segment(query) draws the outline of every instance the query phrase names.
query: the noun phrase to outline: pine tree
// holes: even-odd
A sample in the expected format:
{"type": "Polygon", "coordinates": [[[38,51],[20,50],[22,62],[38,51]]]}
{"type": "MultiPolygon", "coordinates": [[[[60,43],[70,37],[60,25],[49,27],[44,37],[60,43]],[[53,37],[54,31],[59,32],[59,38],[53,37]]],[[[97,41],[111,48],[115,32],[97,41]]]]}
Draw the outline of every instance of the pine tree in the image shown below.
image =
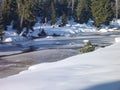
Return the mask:
{"type": "Polygon", "coordinates": [[[67,14],[63,14],[62,17],[62,26],[66,25],[68,20],[67,16],[65,15],[67,14]]]}
{"type": "Polygon", "coordinates": [[[55,6],[55,1],[53,0],[51,3],[51,11],[52,9],[51,13],[52,11],[51,18],[51,24],[54,25],[57,19],[55,6]]]}
{"type": "Polygon", "coordinates": [[[17,15],[16,10],[17,12],[17,8],[16,1],[14,0],[3,0],[2,3],[3,1],[2,6],[2,10],[1,8],[2,14],[2,18],[3,28],[6,29],[7,29],[7,24],[8,26],[11,22],[12,21],[16,21],[17,15]]]}
{"type": "Polygon", "coordinates": [[[95,21],[95,25],[98,27],[102,24],[108,25],[109,24],[109,20],[110,22],[113,18],[113,12],[111,6],[111,1],[113,0],[92,0],[92,8],[91,6],[92,10],[92,13],[95,21]]]}
{"type": "Polygon", "coordinates": [[[120,0],[114,0],[112,3],[115,16],[115,18],[120,18],[120,0]],[[117,4],[117,5],[116,6],[116,4],[117,4]]]}
{"type": "Polygon", "coordinates": [[[22,30],[23,27],[27,27],[27,29],[28,31],[30,27],[31,28],[33,25],[35,21],[35,19],[34,15],[32,11],[33,7],[32,2],[33,4],[33,0],[17,0],[18,11],[19,21],[19,30],[22,30]]]}
{"type": "Polygon", "coordinates": [[[2,40],[3,30],[3,18],[2,14],[3,6],[3,0],[0,0],[0,42],[2,40]]]}
{"type": "Polygon", "coordinates": [[[56,4],[57,11],[55,12],[57,12],[57,16],[60,17],[64,14],[66,14],[67,15],[69,10],[68,9],[68,4],[67,0],[58,0],[56,4]]]}
{"type": "Polygon", "coordinates": [[[3,3],[3,7],[2,11],[3,21],[4,29],[7,29],[7,25],[9,25],[13,18],[11,18],[12,14],[11,10],[11,6],[12,0],[4,0],[3,3]]]}
{"type": "Polygon", "coordinates": [[[88,21],[89,19],[89,17],[90,19],[92,15],[91,14],[91,0],[79,0],[76,11],[77,17],[77,21],[81,23],[84,23],[88,21]]]}

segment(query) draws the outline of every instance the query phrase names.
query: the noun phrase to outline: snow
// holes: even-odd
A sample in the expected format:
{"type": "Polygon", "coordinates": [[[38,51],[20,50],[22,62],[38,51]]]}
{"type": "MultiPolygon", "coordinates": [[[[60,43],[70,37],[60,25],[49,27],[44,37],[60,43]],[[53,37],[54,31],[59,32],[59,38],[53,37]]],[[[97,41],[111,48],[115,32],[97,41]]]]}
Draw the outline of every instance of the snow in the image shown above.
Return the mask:
{"type": "Polygon", "coordinates": [[[60,17],[57,22],[56,22],[54,26],[52,26],[49,24],[41,24],[39,20],[33,27],[34,31],[32,33],[31,31],[31,36],[38,37],[40,37],[38,35],[41,31],[43,28],[49,37],[50,36],[54,34],[62,36],[68,36],[78,34],[82,32],[97,32],[98,31],[96,27],[93,26],[93,21],[90,19],[87,24],[79,24],[75,22],[73,18],[70,19],[66,25],[67,26],[61,27],[59,27],[59,25],[61,22],[62,17],[60,17]]]}
{"type": "Polygon", "coordinates": [[[50,28],[46,27],[48,28],[44,27],[46,33],[49,35],[58,34],[56,35],[66,36],[64,35],[70,34],[71,35],[72,34],[73,35],[77,33],[84,32],[93,32],[97,31],[96,28],[85,25],[87,24],[82,25],[80,24],[76,24],[71,26],[69,25],[68,25],[64,27],[56,27],[52,28],[54,27],[48,27],[50,28]]]}
{"type": "Polygon", "coordinates": [[[119,56],[120,50],[120,42],[119,42],[105,48],[102,48],[90,53],[82,54],[65,59],[60,61],[49,63],[45,63],[32,66],[27,70],[20,73],[20,74],[8,77],[9,78],[0,79],[0,89],[3,90],[119,90],[120,88],[120,76],[119,78],[120,72],[120,54],[119,56]]]}
{"type": "Polygon", "coordinates": [[[116,19],[118,20],[112,20],[108,26],[102,24],[98,32],[104,32],[102,33],[109,32],[119,31],[120,27],[120,19],[116,19]]]}
{"type": "Polygon", "coordinates": [[[85,44],[86,46],[86,43],[91,42],[88,40],[83,40],[83,41],[85,44]]]}
{"type": "Polygon", "coordinates": [[[116,37],[115,40],[116,43],[120,42],[120,37],[116,37]]]}
{"type": "Polygon", "coordinates": [[[111,21],[109,26],[112,27],[120,28],[120,19],[115,20],[111,21]]]}
{"type": "Polygon", "coordinates": [[[3,41],[6,42],[12,42],[12,38],[7,38],[3,41]]]}
{"type": "Polygon", "coordinates": [[[16,30],[12,28],[13,26],[11,21],[11,24],[7,26],[7,30],[4,31],[3,40],[3,42],[8,43],[8,42],[12,42],[25,41],[28,39],[20,35],[18,35],[17,30],[16,30]]]}
{"type": "Polygon", "coordinates": [[[11,24],[7,26],[7,30],[3,33],[5,33],[4,36],[4,37],[11,36],[15,36],[19,35],[15,32],[17,31],[12,28],[13,26],[11,21],[11,24]]]}
{"type": "Polygon", "coordinates": [[[108,32],[108,30],[106,29],[100,29],[99,32],[108,32]]]}
{"type": "Polygon", "coordinates": [[[26,28],[24,28],[22,32],[18,35],[17,31],[12,28],[13,26],[12,21],[10,25],[8,25],[7,30],[3,33],[5,33],[3,37],[3,41],[5,42],[7,38],[7,42],[15,42],[28,40],[28,38],[32,37],[40,37],[39,34],[40,34],[42,30],[44,30],[48,37],[49,36],[55,36],[53,35],[59,36],[63,36],[68,37],[78,35],[82,33],[91,32],[93,33],[96,32],[102,33],[113,32],[119,31],[120,24],[120,20],[118,18],[117,22],[113,21],[111,21],[110,25],[106,26],[107,25],[101,25],[101,27],[98,31],[98,28],[94,26],[94,21],[90,19],[89,18],[88,23],[84,24],[86,23],[82,24],[76,23],[74,19],[71,17],[70,21],[69,19],[66,25],[62,27],[59,27],[60,22],[61,24],[62,17],[60,17],[57,22],[56,22],[54,26],[50,25],[49,23],[45,24],[41,23],[41,18],[38,18],[38,20],[33,27],[33,30],[29,30],[29,31],[26,36],[29,37],[27,38],[23,37],[23,35],[26,31],[26,28]],[[11,41],[10,39],[11,37],[11,41]]]}
{"type": "Polygon", "coordinates": [[[68,25],[73,25],[77,24],[75,21],[73,17],[70,18],[72,19],[68,20],[67,24],[68,22],[68,25]]]}
{"type": "Polygon", "coordinates": [[[115,32],[119,31],[118,28],[101,28],[101,30],[100,28],[98,32],[104,33],[109,32],[115,32]]]}

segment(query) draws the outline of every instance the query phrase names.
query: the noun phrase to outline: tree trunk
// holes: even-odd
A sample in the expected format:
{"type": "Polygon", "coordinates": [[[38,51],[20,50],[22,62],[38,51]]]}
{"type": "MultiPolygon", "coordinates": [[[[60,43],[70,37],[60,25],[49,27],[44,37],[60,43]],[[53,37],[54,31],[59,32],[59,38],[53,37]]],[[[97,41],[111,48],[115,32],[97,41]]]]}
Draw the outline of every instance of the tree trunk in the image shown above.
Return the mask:
{"type": "Polygon", "coordinates": [[[23,21],[23,14],[20,19],[20,28],[22,31],[23,21]]]}
{"type": "Polygon", "coordinates": [[[73,16],[74,6],[74,0],[72,0],[72,14],[73,16]]]}

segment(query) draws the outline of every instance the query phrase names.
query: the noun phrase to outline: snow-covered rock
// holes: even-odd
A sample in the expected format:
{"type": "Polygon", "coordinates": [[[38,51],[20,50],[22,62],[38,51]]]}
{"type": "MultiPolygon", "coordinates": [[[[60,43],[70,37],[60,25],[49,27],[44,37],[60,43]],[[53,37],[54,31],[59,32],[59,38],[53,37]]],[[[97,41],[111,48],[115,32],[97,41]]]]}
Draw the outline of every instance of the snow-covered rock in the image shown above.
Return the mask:
{"type": "Polygon", "coordinates": [[[120,42],[120,37],[116,37],[118,38],[115,38],[115,42],[117,43],[120,42]]]}
{"type": "Polygon", "coordinates": [[[100,32],[104,32],[102,33],[107,32],[109,31],[107,29],[103,29],[103,28],[98,31],[100,32]]]}
{"type": "Polygon", "coordinates": [[[18,35],[15,30],[10,30],[12,31],[5,31],[4,34],[5,32],[4,36],[18,36],[18,35]]]}
{"type": "Polygon", "coordinates": [[[6,38],[3,42],[8,43],[8,42],[12,42],[13,41],[12,38],[8,37],[10,38],[6,38]]]}

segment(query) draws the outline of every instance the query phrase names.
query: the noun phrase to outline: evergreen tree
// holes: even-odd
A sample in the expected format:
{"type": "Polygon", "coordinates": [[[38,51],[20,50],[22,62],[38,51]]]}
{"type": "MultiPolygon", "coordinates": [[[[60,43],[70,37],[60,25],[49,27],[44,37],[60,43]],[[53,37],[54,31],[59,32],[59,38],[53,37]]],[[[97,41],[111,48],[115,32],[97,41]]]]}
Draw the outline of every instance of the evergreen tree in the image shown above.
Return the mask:
{"type": "Polygon", "coordinates": [[[3,17],[2,13],[3,7],[3,0],[0,0],[0,42],[2,40],[3,30],[3,17]]]}
{"type": "Polygon", "coordinates": [[[120,18],[120,0],[115,0],[111,3],[113,4],[113,8],[115,16],[115,18],[120,18]],[[117,1],[117,2],[116,3],[116,1],[117,1]],[[117,5],[116,6],[116,4],[117,4],[117,5]]]}
{"type": "Polygon", "coordinates": [[[91,14],[91,0],[79,0],[76,11],[77,17],[77,21],[81,23],[84,23],[88,21],[89,19],[89,17],[90,19],[92,15],[91,14]]]}
{"type": "Polygon", "coordinates": [[[51,4],[51,11],[52,9],[51,13],[52,11],[51,18],[51,24],[54,25],[57,19],[55,6],[55,1],[53,0],[51,4]]]}
{"type": "Polygon", "coordinates": [[[10,16],[12,16],[11,7],[12,0],[4,0],[3,3],[2,16],[3,14],[3,21],[4,29],[6,29],[7,25],[9,25],[13,18],[10,16]]]}
{"type": "Polygon", "coordinates": [[[57,5],[56,3],[57,13],[58,17],[63,16],[61,15],[66,14],[68,17],[68,14],[71,14],[69,13],[70,9],[69,11],[70,6],[69,8],[67,0],[58,0],[57,5]]]}
{"type": "MultiPolygon", "coordinates": [[[[23,30],[22,29],[23,27],[27,27],[27,30],[29,30],[29,28],[30,28],[34,25],[35,19],[34,15],[32,9],[33,11],[33,4],[32,6],[33,0],[17,0],[18,11],[19,19],[19,30],[23,30]]],[[[20,32],[21,31],[19,31],[19,32],[20,32]]]]}
{"type": "Polygon", "coordinates": [[[64,15],[63,13],[62,18],[62,25],[63,27],[66,23],[67,25],[68,18],[65,13],[64,15]]]}
{"type": "Polygon", "coordinates": [[[109,20],[110,22],[113,18],[113,11],[111,7],[111,1],[113,0],[92,0],[92,8],[91,6],[92,10],[92,13],[95,21],[95,25],[98,27],[102,24],[108,25],[109,24],[109,20]]]}
{"type": "MultiPolygon", "coordinates": [[[[113,17],[113,14],[115,17],[115,0],[0,0],[2,3],[0,7],[2,6],[2,9],[0,9],[0,28],[2,25],[2,29],[0,29],[0,31],[1,33],[3,29],[5,29],[8,24],[10,24],[11,21],[14,21],[14,27],[18,29],[20,33],[24,26],[25,27],[27,28],[27,32],[31,27],[32,30],[32,27],[34,24],[36,20],[36,17],[40,17],[43,19],[43,23],[46,23],[48,20],[51,21],[51,24],[55,24],[55,23],[57,19],[58,18],[62,16],[62,22],[64,26],[67,22],[68,18],[72,17],[71,16],[75,19],[80,23],[84,23],[88,21],[89,18],[93,18],[95,21],[95,25],[99,27],[102,24],[109,24],[109,21],[111,21],[113,17]],[[114,14],[113,12],[114,10],[114,14]]],[[[120,3],[120,0],[118,0],[118,7],[120,3]]],[[[119,6],[118,11],[120,11],[120,7],[119,6]]],[[[120,18],[120,14],[119,12],[119,16],[120,18]]]]}

